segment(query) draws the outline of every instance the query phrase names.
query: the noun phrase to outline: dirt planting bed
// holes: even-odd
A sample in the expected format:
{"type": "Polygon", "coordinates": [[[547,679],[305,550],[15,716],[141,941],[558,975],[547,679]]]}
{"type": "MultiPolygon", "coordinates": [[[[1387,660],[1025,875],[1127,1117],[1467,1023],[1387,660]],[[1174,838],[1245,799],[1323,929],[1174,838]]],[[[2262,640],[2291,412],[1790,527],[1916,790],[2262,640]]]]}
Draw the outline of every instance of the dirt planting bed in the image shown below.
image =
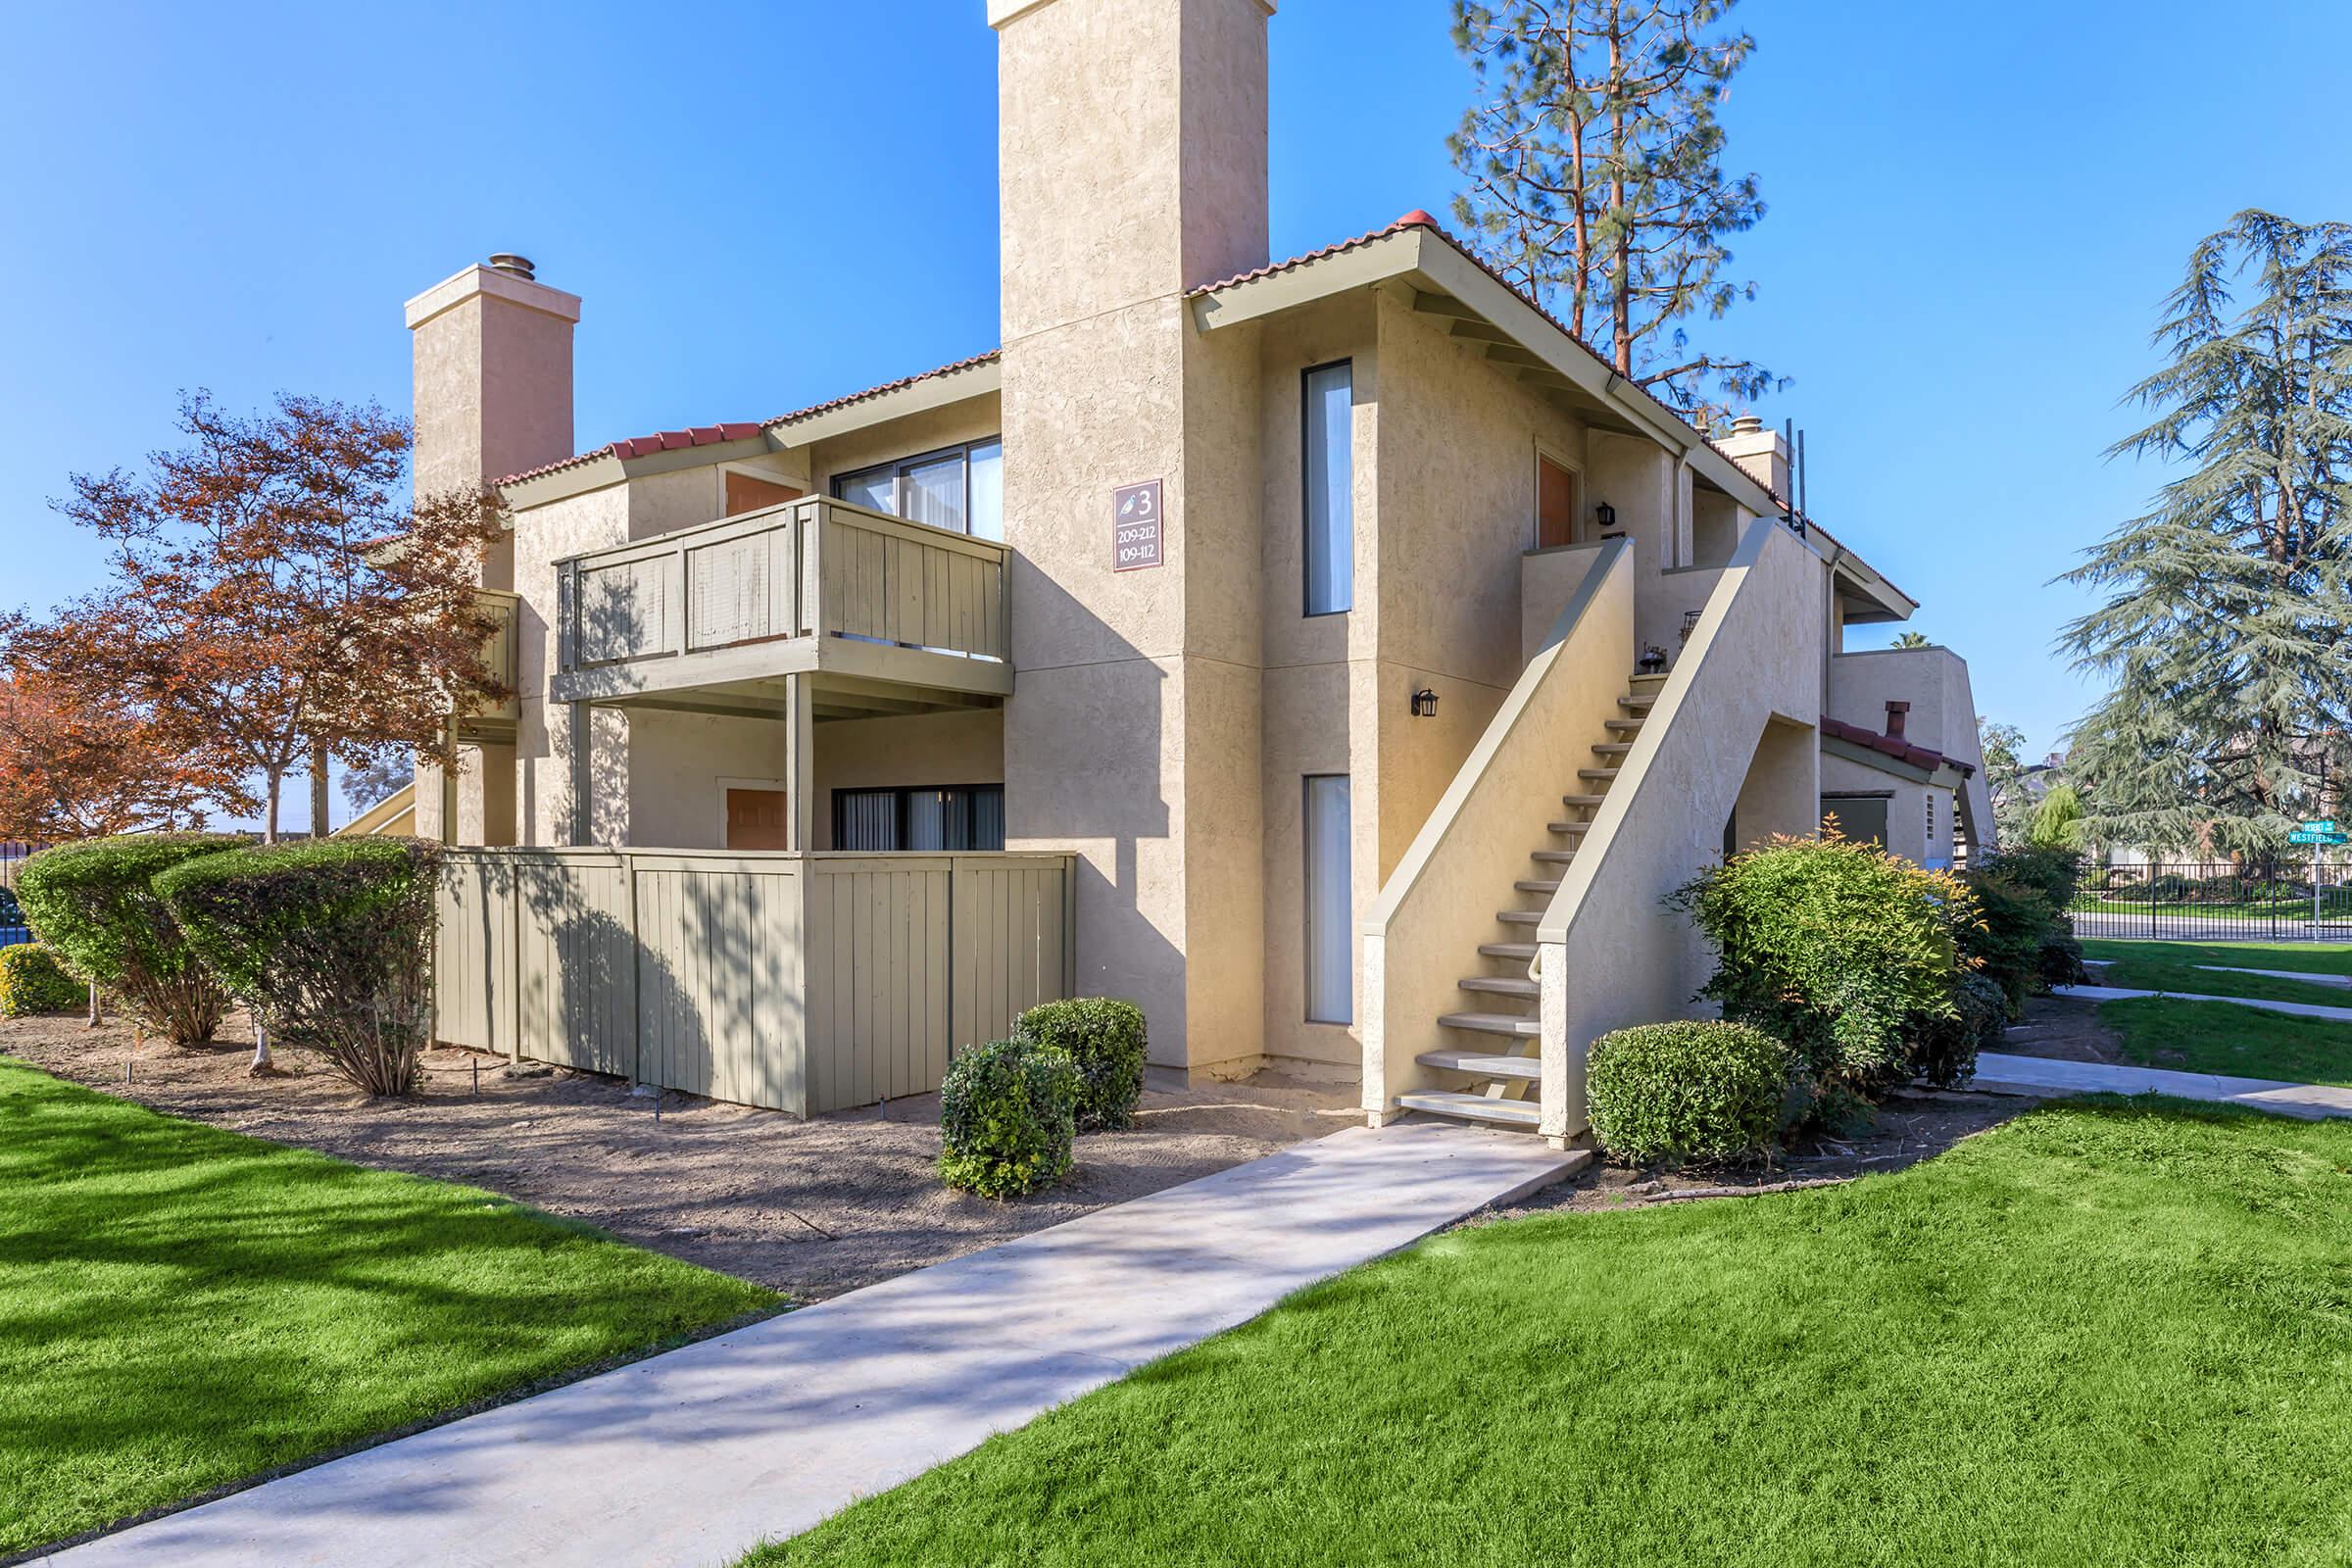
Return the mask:
{"type": "Polygon", "coordinates": [[[1261,1076],[1242,1083],[1148,1089],[1136,1130],[1079,1139],[1075,1173],[1063,1187],[1021,1202],[998,1203],[942,1188],[937,1179],[937,1095],[809,1120],[676,1095],[636,1095],[614,1080],[562,1071],[510,1078],[501,1059],[454,1050],[430,1054],[425,1092],[412,1101],[371,1101],[298,1056],[281,1054],[282,1076],[250,1077],[242,1019],[232,1019],[220,1050],[175,1051],[149,1043],[135,1053],[129,1027],[65,1018],[0,1019],[0,1053],[167,1112],[371,1165],[478,1186],[594,1225],[636,1244],[815,1300],[1176,1185],[1354,1122],[1352,1088],[1261,1076]]]}

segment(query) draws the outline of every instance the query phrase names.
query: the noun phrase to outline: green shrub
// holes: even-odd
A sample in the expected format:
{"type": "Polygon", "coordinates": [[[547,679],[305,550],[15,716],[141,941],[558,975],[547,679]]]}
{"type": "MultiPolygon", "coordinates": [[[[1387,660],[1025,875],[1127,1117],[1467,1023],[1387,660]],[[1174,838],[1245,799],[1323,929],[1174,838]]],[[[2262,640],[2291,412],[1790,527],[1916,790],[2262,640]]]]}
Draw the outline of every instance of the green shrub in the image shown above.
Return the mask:
{"type": "Polygon", "coordinates": [[[1996,876],[2006,881],[2035,890],[2056,909],[2068,908],[2078,895],[2082,872],[2082,860],[2079,852],[2064,848],[2023,846],[1999,849],[1979,861],[1974,869],[1975,874],[1996,876]]]}
{"type": "Polygon", "coordinates": [[[0,949],[0,1017],[76,1011],[87,1005],[88,988],[60,962],[54,951],[44,945],[20,943],[0,949]]]}
{"type": "Polygon", "coordinates": [[[1979,906],[1979,920],[1959,933],[1961,954],[2001,991],[2010,1019],[2022,1017],[2027,999],[2038,989],[2042,945],[2061,928],[2061,918],[2040,892],[1991,872],[1971,872],[1966,879],[1979,906]]]}
{"type": "Polygon", "coordinates": [[[950,1063],[942,1085],[943,1152],[939,1171],[945,1183],[993,1199],[1014,1198],[1060,1180],[1070,1170],[1081,1074],[1067,1055],[1024,1040],[1001,1040],[959,1053],[950,1063]]]}
{"type": "Polygon", "coordinates": [[[1132,1002],[1102,998],[1081,998],[1044,1004],[1022,1013],[1014,1022],[1014,1036],[1069,1055],[1080,1077],[1076,1125],[1080,1132],[1125,1129],[1132,1126],[1143,1089],[1147,1048],[1146,1020],[1141,1007],[1132,1002]]]}
{"type": "Polygon", "coordinates": [[[413,1091],[431,1026],[431,961],[440,855],[438,847],[416,839],[370,838],[245,848],[185,862],[157,878],[156,887],[207,967],[285,1043],[318,1051],[335,1071],[371,1095],[399,1095],[413,1091]]]}
{"type": "Polygon", "coordinates": [[[1963,971],[1956,976],[1951,999],[1954,1009],[1947,1015],[1926,1014],[1914,1021],[1909,1068],[1933,1087],[1951,1089],[1972,1079],[1980,1052],[1998,1046],[2009,1015],[2007,997],[2000,985],[1984,974],[1963,971]]]}
{"type": "Polygon", "coordinates": [[[2090,979],[2084,964],[2082,946],[2071,933],[2071,927],[2062,923],[2061,930],[2045,938],[2037,954],[2035,971],[2038,988],[2045,992],[2056,987],[2085,984],[2090,979]]]}
{"type": "Polygon", "coordinates": [[[1787,1047],[1758,1028],[1736,1022],[1702,1020],[1654,1024],[1622,1030],[1600,1037],[1590,1050],[1587,1074],[1588,1110],[1596,1142],[1618,1159],[1640,1164],[1728,1160],[1769,1150],[1785,1121],[1790,1062],[1787,1047]]]}
{"type": "Polygon", "coordinates": [[[1899,1080],[1908,1073],[1908,1038],[1922,1018],[1951,1016],[1953,981],[1961,965],[1957,937],[1978,920],[1974,898],[1950,873],[1927,871],[1871,844],[1781,837],[1711,869],[1670,897],[1670,906],[1687,909],[1716,950],[1719,965],[1699,995],[1721,1002],[1727,1019],[1754,1024],[1789,1047],[1815,1118],[1839,1120],[1854,1101],[1899,1080]]]}
{"type": "Polygon", "coordinates": [[[244,840],[221,835],[157,834],[99,839],[46,850],[28,858],[19,872],[17,891],[33,930],[76,972],[115,996],[132,1017],[182,1048],[211,1041],[227,1009],[228,996],[196,956],[153,884],[161,872],[238,848],[244,840]]]}

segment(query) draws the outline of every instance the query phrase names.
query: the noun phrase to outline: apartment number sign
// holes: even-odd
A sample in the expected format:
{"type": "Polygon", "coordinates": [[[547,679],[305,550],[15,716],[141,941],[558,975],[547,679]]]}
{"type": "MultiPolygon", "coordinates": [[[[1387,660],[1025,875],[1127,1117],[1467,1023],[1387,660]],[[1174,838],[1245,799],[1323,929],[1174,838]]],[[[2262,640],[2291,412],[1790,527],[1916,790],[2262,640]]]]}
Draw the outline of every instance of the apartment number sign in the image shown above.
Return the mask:
{"type": "Polygon", "coordinates": [[[1162,480],[1156,479],[1115,488],[1113,493],[1114,514],[1113,570],[1122,571],[1163,565],[1162,480]]]}

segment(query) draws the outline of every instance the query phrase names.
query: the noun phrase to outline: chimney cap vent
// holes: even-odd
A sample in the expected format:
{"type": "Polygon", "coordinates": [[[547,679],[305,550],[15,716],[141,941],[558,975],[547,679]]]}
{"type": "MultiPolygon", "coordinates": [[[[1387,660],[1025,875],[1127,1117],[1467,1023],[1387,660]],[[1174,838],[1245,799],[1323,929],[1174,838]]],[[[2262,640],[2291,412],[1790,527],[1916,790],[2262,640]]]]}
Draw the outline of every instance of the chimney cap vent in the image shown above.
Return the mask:
{"type": "Polygon", "coordinates": [[[489,268],[519,277],[524,280],[535,281],[535,270],[532,262],[526,257],[513,253],[495,253],[488,258],[489,268]]]}
{"type": "Polygon", "coordinates": [[[1749,414],[1736,416],[1731,423],[1730,432],[1735,435],[1761,433],[1765,427],[1760,416],[1749,414]]]}

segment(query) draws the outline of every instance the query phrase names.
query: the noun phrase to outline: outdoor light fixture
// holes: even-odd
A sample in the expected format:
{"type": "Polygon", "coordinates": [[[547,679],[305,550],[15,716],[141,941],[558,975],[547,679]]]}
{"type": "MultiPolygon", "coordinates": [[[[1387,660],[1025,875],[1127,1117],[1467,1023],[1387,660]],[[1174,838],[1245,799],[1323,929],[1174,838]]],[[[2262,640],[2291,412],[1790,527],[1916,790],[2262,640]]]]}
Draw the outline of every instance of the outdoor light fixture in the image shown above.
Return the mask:
{"type": "Polygon", "coordinates": [[[1697,627],[1702,612],[1697,609],[1684,611],[1680,631],[1680,641],[1686,645],[1697,627]]]}
{"type": "Polygon", "coordinates": [[[1595,506],[1595,515],[1598,527],[1605,532],[1615,527],[1616,515],[1614,508],[1603,501],[1595,506]]]}
{"type": "Polygon", "coordinates": [[[1424,687],[1414,691],[1410,699],[1410,711],[1413,717],[1436,717],[1439,697],[1433,689],[1424,687]]]}

